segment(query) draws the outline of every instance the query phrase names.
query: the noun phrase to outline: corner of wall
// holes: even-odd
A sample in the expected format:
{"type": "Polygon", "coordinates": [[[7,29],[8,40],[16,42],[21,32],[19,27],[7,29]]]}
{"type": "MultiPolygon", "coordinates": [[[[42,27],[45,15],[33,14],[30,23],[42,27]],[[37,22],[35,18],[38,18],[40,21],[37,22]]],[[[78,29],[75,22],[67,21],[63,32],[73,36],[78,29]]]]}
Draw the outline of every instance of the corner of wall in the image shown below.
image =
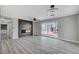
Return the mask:
{"type": "Polygon", "coordinates": [[[13,39],[19,38],[18,33],[18,19],[13,19],[13,39]]]}

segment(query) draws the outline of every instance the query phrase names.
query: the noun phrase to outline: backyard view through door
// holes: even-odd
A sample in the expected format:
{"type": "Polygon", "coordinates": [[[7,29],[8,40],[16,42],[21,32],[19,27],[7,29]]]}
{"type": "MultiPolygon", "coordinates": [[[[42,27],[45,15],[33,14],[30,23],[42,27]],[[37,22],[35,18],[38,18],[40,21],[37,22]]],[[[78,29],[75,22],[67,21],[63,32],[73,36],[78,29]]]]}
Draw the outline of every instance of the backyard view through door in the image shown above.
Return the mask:
{"type": "Polygon", "coordinates": [[[57,32],[58,34],[58,22],[50,22],[48,23],[42,23],[42,27],[41,25],[42,29],[41,31],[42,35],[44,35],[49,36],[57,38],[58,36],[57,32]]]}

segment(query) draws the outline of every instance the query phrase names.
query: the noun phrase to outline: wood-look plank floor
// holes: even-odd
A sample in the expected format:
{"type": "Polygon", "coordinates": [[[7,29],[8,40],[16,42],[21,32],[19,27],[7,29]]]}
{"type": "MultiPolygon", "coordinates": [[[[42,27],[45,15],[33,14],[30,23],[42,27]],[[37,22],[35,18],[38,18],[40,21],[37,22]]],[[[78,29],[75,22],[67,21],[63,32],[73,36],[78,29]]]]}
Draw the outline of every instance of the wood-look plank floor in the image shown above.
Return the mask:
{"type": "Polygon", "coordinates": [[[27,36],[22,38],[16,39],[6,39],[8,38],[4,39],[1,39],[0,44],[0,54],[78,54],[79,52],[79,45],[77,44],[72,43],[63,41],[61,40],[51,38],[39,36],[27,36]]]}

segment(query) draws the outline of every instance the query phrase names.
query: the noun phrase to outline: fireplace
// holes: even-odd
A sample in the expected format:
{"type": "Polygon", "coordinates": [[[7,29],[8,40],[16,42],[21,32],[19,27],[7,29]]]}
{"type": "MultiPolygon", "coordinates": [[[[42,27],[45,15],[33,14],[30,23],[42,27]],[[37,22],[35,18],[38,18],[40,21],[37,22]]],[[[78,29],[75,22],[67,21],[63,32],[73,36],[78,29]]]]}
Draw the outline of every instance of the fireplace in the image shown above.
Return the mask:
{"type": "Polygon", "coordinates": [[[19,19],[19,27],[18,25],[19,29],[18,31],[19,31],[18,35],[19,33],[19,37],[27,36],[28,35],[32,35],[33,31],[32,33],[33,29],[33,22],[25,20],[19,19]]]}
{"type": "Polygon", "coordinates": [[[21,30],[21,33],[26,33],[26,30],[21,30]]]}

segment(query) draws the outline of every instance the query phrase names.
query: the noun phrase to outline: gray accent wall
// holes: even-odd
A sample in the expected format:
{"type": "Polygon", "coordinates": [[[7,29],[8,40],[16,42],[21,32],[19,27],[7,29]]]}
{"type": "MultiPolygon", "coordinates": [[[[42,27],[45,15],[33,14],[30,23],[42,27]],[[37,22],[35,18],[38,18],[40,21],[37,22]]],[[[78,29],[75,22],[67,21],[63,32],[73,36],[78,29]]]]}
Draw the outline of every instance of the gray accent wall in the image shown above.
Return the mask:
{"type": "Polygon", "coordinates": [[[32,27],[32,21],[28,21],[19,19],[19,28],[18,26],[19,30],[19,37],[30,35],[32,35],[32,29],[33,25],[32,27]],[[25,30],[25,31],[29,30],[30,32],[21,33],[23,32],[20,31],[25,30]]]}

